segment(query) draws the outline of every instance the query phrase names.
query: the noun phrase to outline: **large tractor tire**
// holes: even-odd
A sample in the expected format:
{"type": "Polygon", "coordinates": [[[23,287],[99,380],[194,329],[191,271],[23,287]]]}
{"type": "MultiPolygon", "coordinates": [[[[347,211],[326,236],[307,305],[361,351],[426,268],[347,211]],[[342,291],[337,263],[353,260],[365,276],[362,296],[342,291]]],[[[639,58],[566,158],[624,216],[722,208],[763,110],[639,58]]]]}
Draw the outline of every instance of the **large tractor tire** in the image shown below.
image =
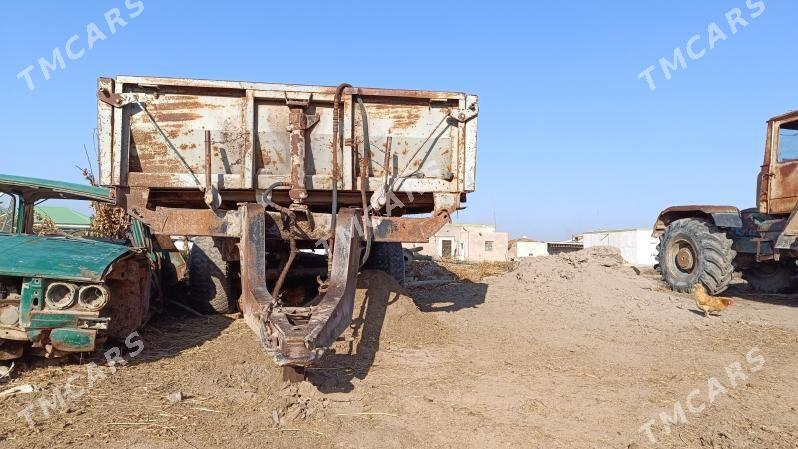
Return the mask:
{"type": "Polygon", "coordinates": [[[400,285],[404,286],[405,282],[405,262],[403,250],[401,243],[389,242],[374,242],[371,247],[371,251],[368,259],[363,269],[368,269],[379,270],[385,272],[395,279],[400,285]]]}
{"type": "Polygon", "coordinates": [[[236,308],[231,279],[232,275],[229,264],[223,259],[221,239],[209,237],[195,237],[189,258],[189,284],[190,302],[200,311],[207,314],[224,314],[234,312],[236,308]]]}
{"type": "Polygon", "coordinates": [[[798,272],[794,261],[783,261],[785,262],[762,263],[756,264],[749,268],[742,271],[742,276],[753,290],[765,293],[783,293],[795,290],[798,272]]]}
{"type": "Polygon", "coordinates": [[[710,223],[700,219],[687,218],[678,220],[671,223],[660,238],[657,260],[663,278],[674,291],[690,294],[697,283],[702,283],[710,294],[716,295],[725,290],[730,282],[735,268],[733,263],[736,253],[732,248],[732,240],[710,223]]]}

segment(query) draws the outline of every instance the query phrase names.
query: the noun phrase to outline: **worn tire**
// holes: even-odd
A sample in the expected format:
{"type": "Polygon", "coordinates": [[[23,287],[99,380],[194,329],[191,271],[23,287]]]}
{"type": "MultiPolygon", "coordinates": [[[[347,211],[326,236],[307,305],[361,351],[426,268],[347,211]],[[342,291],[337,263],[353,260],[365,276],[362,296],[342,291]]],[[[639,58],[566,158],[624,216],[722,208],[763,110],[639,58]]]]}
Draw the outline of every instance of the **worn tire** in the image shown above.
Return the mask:
{"type": "Polygon", "coordinates": [[[742,271],[742,276],[753,290],[765,293],[783,293],[795,290],[796,284],[796,276],[797,272],[794,261],[785,261],[787,262],[769,263],[760,263],[742,271]]]}
{"type": "Polygon", "coordinates": [[[400,285],[404,286],[405,282],[405,262],[403,250],[401,243],[389,242],[377,242],[372,243],[370,255],[363,269],[368,269],[379,270],[385,272],[395,279],[400,285]]]}
{"type": "Polygon", "coordinates": [[[415,253],[412,251],[405,249],[403,249],[403,256],[405,267],[406,267],[411,264],[415,261],[415,253]]]}
{"type": "Polygon", "coordinates": [[[209,237],[195,237],[190,253],[189,260],[189,283],[190,303],[203,313],[212,314],[216,313],[223,314],[234,312],[235,308],[231,285],[229,265],[223,258],[221,249],[222,245],[221,239],[209,237]]]}
{"type": "Polygon", "coordinates": [[[700,282],[704,285],[709,293],[715,295],[725,290],[730,282],[735,268],[733,263],[736,253],[732,248],[732,240],[727,237],[725,233],[706,221],[699,219],[687,218],[674,221],[665,230],[657,247],[657,261],[664,279],[675,292],[692,293],[693,286],[700,282]]]}

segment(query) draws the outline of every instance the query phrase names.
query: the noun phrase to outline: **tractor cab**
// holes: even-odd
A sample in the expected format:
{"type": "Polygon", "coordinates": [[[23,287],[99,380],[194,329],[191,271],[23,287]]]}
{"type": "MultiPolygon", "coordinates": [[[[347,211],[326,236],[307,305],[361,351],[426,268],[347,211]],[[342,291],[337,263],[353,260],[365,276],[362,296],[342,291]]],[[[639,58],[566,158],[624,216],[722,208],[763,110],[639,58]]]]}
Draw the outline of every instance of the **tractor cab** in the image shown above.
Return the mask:
{"type": "Polygon", "coordinates": [[[758,182],[758,208],[760,212],[772,215],[786,215],[792,212],[798,200],[798,111],[794,111],[768,120],[768,127],[764,160],[758,182]]]}

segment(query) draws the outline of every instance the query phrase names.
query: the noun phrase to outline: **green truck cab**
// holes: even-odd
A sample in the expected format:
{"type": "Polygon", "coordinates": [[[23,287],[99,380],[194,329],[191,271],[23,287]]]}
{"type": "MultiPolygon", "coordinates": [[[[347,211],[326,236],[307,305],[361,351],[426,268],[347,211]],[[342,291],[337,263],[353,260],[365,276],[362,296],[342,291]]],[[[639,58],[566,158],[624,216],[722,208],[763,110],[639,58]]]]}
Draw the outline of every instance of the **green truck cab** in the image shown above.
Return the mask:
{"type": "Polygon", "coordinates": [[[151,250],[152,242],[145,228],[138,223],[131,225],[130,247],[122,242],[113,242],[63,235],[35,235],[34,230],[34,207],[47,199],[58,199],[112,202],[112,192],[106,188],[16,176],[0,175],[0,360],[11,360],[21,357],[25,349],[47,357],[58,357],[69,353],[94,351],[108,339],[123,339],[143,325],[151,314],[151,303],[159,293],[159,253],[151,250]]]}

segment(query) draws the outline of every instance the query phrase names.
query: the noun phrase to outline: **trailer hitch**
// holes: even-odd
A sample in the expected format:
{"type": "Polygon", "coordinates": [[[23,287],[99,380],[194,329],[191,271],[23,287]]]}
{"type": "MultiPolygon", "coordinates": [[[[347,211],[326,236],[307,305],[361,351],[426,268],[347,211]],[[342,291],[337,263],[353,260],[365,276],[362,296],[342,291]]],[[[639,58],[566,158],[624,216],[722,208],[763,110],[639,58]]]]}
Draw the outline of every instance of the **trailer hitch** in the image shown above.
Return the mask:
{"type": "Polygon", "coordinates": [[[246,322],[259,337],[266,351],[271,354],[278,365],[284,367],[284,377],[288,380],[301,380],[305,368],[320,358],[325,351],[350,324],[354,306],[354,296],[359,265],[361,237],[358,232],[360,224],[360,210],[345,207],[339,211],[335,234],[337,243],[332,255],[333,267],[328,288],[305,307],[289,307],[282,305],[267,291],[265,281],[266,263],[265,238],[266,220],[271,219],[262,205],[250,204],[242,205],[242,237],[240,246],[242,265],[242,286],[241,307],[246,322]]]}

